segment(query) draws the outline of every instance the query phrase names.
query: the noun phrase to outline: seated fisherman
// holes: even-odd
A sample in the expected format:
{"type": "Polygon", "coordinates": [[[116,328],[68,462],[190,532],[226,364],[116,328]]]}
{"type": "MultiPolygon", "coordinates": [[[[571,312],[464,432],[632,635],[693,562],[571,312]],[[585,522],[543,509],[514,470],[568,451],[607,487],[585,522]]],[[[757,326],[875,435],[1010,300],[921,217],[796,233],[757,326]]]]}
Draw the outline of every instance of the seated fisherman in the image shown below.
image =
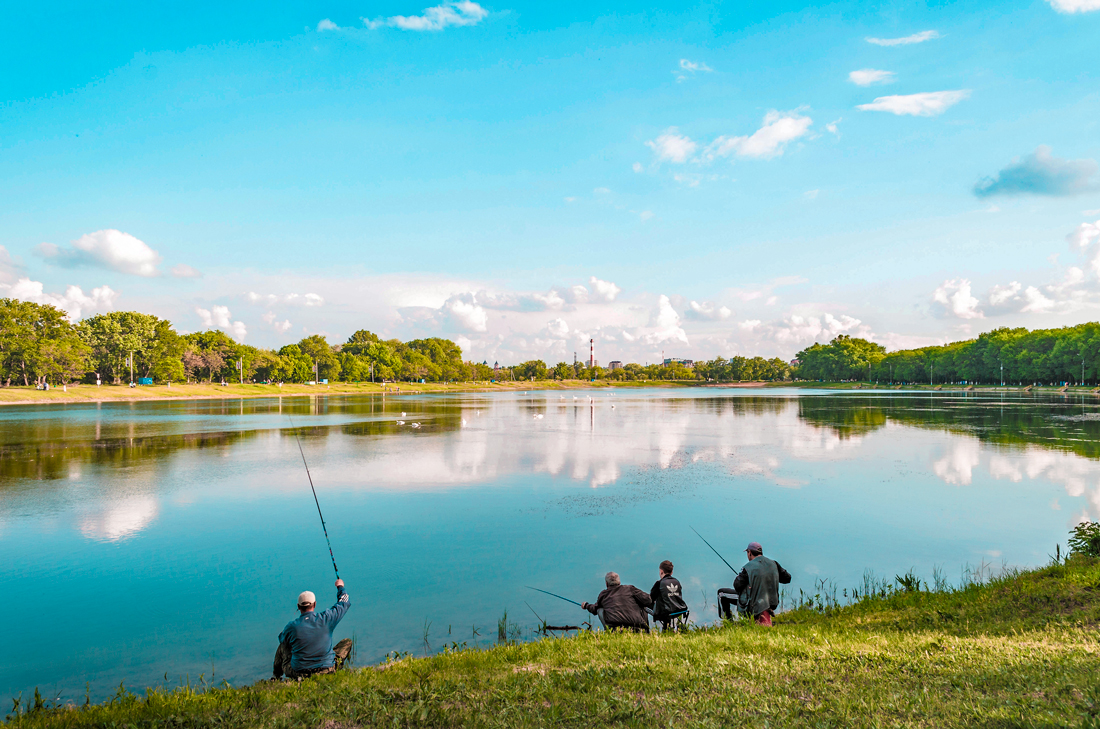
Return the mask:
{"type": "Polygon", "coordinates": [[[672,576],[673,570],[673,562],[666,560],[659,564],[660,577],[649,592],[654,604],[652,610],[655,621],[660,622],[663,630],[677,630],[685,626],[690,612],[683,598],[681,583],[672,576]]]}
{"type": "Polygon", "coordinates": [[[718,590],[719,608],[720,615],[732,620],[731,605],[737,604],[739,612],[753,616],[758,624],[770,626],[772,617],[779,604],[779,584],[789,584],[792,576],[777,562],[763,556],[762,546],[757,542],[751,542],[745,549],[749,561],[735,579],[732,590],[725,588],[718,590]]]}
{"type": "Polygon", "coordinates": [[[605,577],[606,589],[600,593],[595,604],[584,602],[581,607],[598,616],[606,629],[627,629],[636,632],[649,632],[648,614],[643,610],[652,605],[653,601],[651,597],[632,585],[622,585],[618,573],[608,572],[605,577]]]}
{"type": "Polygon", "coordinates": [[[315,613],[316,599],[314,593],[307,591],[301,593],[298,598],[299,617],[287,624],[279,637],[279,646],[274,658],[273,675],[276,679],[285,675],[289,678],[301,678],[319,674],[333,673],[347,658],[352,646],[350,638],[341,641],[333,648],[332,643],[332,632],[350,607],[350,599],[340,578],[335,583],[337,590],[336,604],[322,613],[315,613]]]}

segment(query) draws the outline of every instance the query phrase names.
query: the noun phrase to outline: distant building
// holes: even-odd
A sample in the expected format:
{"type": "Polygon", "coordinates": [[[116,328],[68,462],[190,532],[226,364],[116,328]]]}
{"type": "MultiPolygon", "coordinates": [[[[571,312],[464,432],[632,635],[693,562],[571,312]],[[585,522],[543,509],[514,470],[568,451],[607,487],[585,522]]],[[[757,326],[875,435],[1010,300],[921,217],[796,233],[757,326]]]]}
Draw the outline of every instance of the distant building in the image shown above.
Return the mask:
{"type": "Polygon", "coordinates": [[[608,363],[608,369],[612,371],[623,368],[622,361],[615,360],[608,363]]]}
{"type": "Polygon", "coordinates": [[[681,364],[690,367],[694,365],[693,360],[686,360],[682,358],[672,357],[663,359],[663,365],[667,366],[674,363],[681,364]]]}
{"type": "Polygon", "coordinates": [[[800,364],[800,360],[796,358],[790,361],[790,366],[795,367],[799,366],[800,364]]]}

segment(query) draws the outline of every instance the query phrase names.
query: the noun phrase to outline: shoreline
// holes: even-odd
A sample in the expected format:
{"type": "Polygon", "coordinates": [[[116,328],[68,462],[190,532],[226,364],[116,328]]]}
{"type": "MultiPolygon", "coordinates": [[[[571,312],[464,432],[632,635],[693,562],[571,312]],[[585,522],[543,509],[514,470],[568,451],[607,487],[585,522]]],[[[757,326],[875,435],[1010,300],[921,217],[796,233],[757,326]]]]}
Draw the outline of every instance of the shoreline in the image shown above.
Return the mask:
{"type": "Polygon", "coordinates": [[[465,393],[530,390],[648,389],[652,388],[775,389],[783,388],[889,392],[998,392],[1093,395],[1100,396],[1100,388],[1077,387],[970,385],[911,385],[901,386],[854,382],[756,381],[734,382],[678,381],[629,381],[538,380],[483,383],[389,383],[388,389],[377,383],[334,383],[327,385],[294,384],[274,385],[230,383],[226,385],[210,384],[145,385],[131,388],[126,385],[97,385],[80,384],[44,391],[28,386],[12,386],[0,388],[0,406],[124,402],[271,398],[283,396],[351,395],[383,395],[392,397],[437,393],[465,393]]]}
{"type": "Polygon", "coordinates": [[[776,725],[881,726],[1091,726],[1100,715],[1094,681],[1100,642],[1093,630],[1100,615],[1100,599],[1092,587],[1100,577],[1100,559],[1073,555],[1042,567],[977,577],[954,586],[872,580],[851,604],[837,604],[835,594],[816,595],[776,617],[774,628],[762,628],[747,619],[673,634],[588,632],[525,642],[501,640],[492,648],[467,648],[464,642],[421,657],[397,654],[383,662],[298,681],[260,681],[243,685],[154,687],[140,694],[123,689],[106,702],[81,706],[36,695],[18,698],[5,723],[11,727],[192,726],[252,727],[469,726],[494,727],[565,726],[642,726],[659,717],[661,724],[692,726],[776,725]]]}

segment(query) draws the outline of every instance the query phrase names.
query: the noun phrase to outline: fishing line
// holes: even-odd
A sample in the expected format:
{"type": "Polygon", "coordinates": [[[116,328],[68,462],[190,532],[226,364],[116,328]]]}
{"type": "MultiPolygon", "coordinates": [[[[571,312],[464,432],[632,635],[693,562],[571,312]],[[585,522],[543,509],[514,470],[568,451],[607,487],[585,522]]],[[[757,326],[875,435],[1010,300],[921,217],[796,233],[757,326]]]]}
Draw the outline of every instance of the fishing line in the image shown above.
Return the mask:
{"type": "Polygon", "coordinates": [[[579,607],[583,607],[581,604],[575,601],[561,596],[554,593],[550,592],[537,588],[526,586],[528,590],[529,589],[535,590],[543,593],[557,598],[571,603],[579,607]]]}
{"type": "Polygon", "coordinates": [[[739,572],[703,537],[699,532],[689,525],[689,528],[699,536],[704,542],[730,569],[736,573],[739,572]]]}
{"type": "Polygon", "coordinates": [[[327,531],[327,527],[322,513],[306,459],[303,448],[292,419],[288,414],[288,419],[291,423],[294,434],[303,462],[315,501],[328,547],[334,569],[337,579],[340,579],[338,570],[327,531]]]}

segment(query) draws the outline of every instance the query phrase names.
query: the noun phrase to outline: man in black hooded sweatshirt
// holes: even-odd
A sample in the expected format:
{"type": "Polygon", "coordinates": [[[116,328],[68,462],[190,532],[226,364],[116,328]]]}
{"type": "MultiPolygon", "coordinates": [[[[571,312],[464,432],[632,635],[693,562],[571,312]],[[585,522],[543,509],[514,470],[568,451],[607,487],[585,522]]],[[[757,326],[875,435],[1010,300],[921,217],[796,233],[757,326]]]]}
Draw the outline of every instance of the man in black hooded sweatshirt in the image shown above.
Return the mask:
{"type": "Polygon", "coordinates": [[[581,607],[598,616],[606,629],[625,629],[637,632],[649,632],[648,614],[643,610],[652,605],[653,601],[650,596],[632,585],[622,585],[618,573],[608,572],[605,577],[606,589],[599,594],[596,604],[583,603],[581,607]]]}
{"type": "Polygon", "coordinates": [[[660,578],[653,586],[650,592],[650,596],[653,601],[653,607],[652,612],[654,620],[661,623],[663,630],[678,630],[686,625],[689,614],[689,610],[683,598],[682,587],[680,582],[672,576],[673,570],[673,562],[666,560],[659,564],[660,578]]]}

